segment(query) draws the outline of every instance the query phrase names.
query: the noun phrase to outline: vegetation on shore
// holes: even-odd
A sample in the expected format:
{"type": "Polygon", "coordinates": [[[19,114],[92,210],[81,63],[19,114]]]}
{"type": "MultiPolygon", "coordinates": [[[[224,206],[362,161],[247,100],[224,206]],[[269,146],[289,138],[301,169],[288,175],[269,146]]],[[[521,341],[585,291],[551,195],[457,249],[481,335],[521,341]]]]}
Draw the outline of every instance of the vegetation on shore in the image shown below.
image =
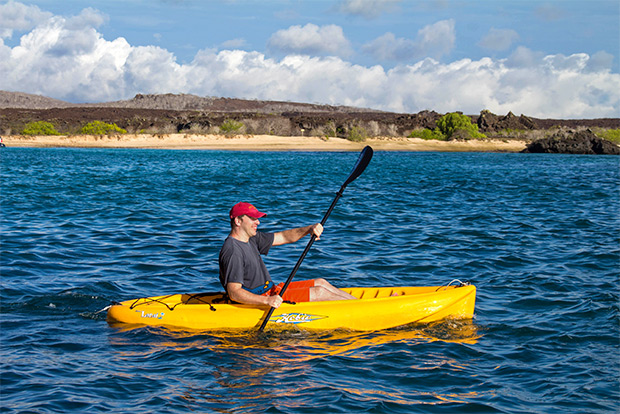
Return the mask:
{"type": "MultiPolygon", "coordinates": [[[[347,140],[354,142],[364,142],[369,136],[368,131],[364,128],[360,126],[353,126],[346,132],[342,129],[337,129],[332,122],[330,123],[325,130],[325,139],[329,139],[330,137],[335,137],[339,135],[344,135],[347,140]]],[[[219,127],[219,132],[224,135],[238,135],[248,131],[244,123],[230,119],[226,119],[219,127]]]]}
{"type": "Polygon", "coordinates": [[[597,136],[601,138],[612,142],[616,144],[616,145],[620,145],[620,129],[612,129],[594,128],[593,131],[597,136]]]}
{"type": "Polygon", "coordinates": [[[100,121],[92,121],[87,124],[80,129],[79,133],[87,135],[99,135],[120,134],[124,134],[128,131],[117,126],[115,123],[111,124],[100,121]]]}
{"type": "Polygon", "coordinates": [[[219,129],[222,134],[227,135],[235,135],[241,133],[241,132],[245,126],[242,122],[239,122],[231,119],[227,119],[220,125],[219,129]]]}
{"type": "MultiPolygon", "coordinates": [[[[125,129],[118,127],[115,123],[111,124],[100,121],[92,121],[82,127],[76,134],[89,135],[99,135],[122,134],[128,133],[125,129]]],[[[36,121],[27,123],[22,131],[22,135],[29,135],[34,136],[39,135],[43,136],[62,135],[56,128],[56,126],[50,122],[44,121],[36,121]]]]}
{"type": "Polygon", "coordinates": [[[350,141],[355,142],[361,142],[365,141],[368,137],[368,133],[363,127],[359,126],[353,126],[347,135],[347,139],[350,141]]]}
{"type": "Polygon", "coordinates": [[[455,139],[467,140],[472,139],[483,139],[487,137],[478,131],[478,126],[472,123],[471,118],[458,112],[453,112],[442,116],[436,123],[436,128],[432,129],[428,128],[413,130],[409,136],[410,138],[419,138],[427,140],[436,140],[447,141],[455,139]]]}
{"type": "MultiPolygon", "coordinates": [[[[553,136],[559,132],[570,133],[582,130],[590,130],[601,139],[620,145],[620,128],[580,127],[574,129],[558,126],[541,129],[530,129],[508,128],[492,130],[484,134],[479,131],[479,124],[472,122],[472,118],[459,112],[452,112],[436,118],[425,127],[406,130],[404,134],[396,130],[388,130],[387,135],[374,121],[354,120],[349,123],[337,123],[331,119],[320,125],[306,126],[304,122],[297,123],[299,132],[291,131],[284,133],[279,130],[287,128],[267,116],[258,120],[225,118],[216,123],[200,124],[209,128],[206,131],[202,128],[175,128],[175,130],[141,129],[135,133],[160,135],[170,133],[220,134],[230,136],[242,134],[255,135],[285,135],[317,136],[327,140],[331,137],[343,138],[353,142],[362,142],[372,137],[406,136],[410,138],[420,138],[426,140],[451,141],[462,141],[484,139],[517,140],[531,142],[553,136]],[[268,132],[263,130],[268,126],[268,132]]],[[[121,128],[117,124],[95,120],[83,125],[75,125],[68,131],[64,122],[32,121],[22,125],[21,134],[31,136],[42,135],[118,135],[128,133],[127,129],[121,128]],[[65,128],[58,128],[58,123],[65,128]]]]}
{"type": "Polygon", "coordinates": [[[61,133],[57,131],[55,126],[51,123],[46,121],[35,121],[27,123],[22,131],[22,135],[61,135],[61,133]]]}

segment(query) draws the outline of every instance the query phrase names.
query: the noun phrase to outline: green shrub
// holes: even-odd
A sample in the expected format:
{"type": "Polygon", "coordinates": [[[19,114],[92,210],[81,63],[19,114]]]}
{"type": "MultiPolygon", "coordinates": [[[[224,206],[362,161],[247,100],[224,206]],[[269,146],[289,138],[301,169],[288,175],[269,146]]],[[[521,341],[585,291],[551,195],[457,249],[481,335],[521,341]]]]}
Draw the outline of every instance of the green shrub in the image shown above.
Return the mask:
{"type": "Polygon", "coordinates": [[[486,136],[478,131],[477,125],[473,124],[470,118],[457,112],[449,113],[441,117],[437,122],[437,127],[433,130],[427,128],[414,130],[409,135],[410,138],[419,138],[427,140],[438,140],[445,141],[453,139],[475,139],[486,138],[486,136]]]}
{"type": "Polygon", "coordinates": [[[337,135],[337,129],[334,122],[332,121],[328,121],[324,128],[324,133],[326,138],[332,137],[336,137],[337,135]]]}
{"type": "Polygon", "coordinates": [[[437,122],[437,127],[442,134],[445,135],[447,140],[452,139],[454,135],[464,139],[473,138],[475,139],[480,138],[486,138],[486,136],[478,131],[478,126],[473,124],[468,116],[455,112],[453,113],[449,113],[441,117],[437,122]]]}
{"type": "Polygon", "coordinates": [[[110,124],[100,121],[92,121],[80,129],[79,133],[89,135],[103,135],[115,133],[123,134],[127,132],[126,130],[119,127],[115,124],[110,124]]]}
{"type": "Polygon", "coordinates": [[[347,135],[347,140],[355,142],[362,142],[366,140],[368,136],[367,132],[363,127],[353,126],[347,135]]]}
{"type": "Polygon", "coordinates": [[[227,134],[235,134],[239,132],[244,126],[244,124],[240,122],[229,119],[227,119],[221,124],[219,128],[222,133],[227,134]]]}
{"type": "Polygon", "coordinates": [[[412,131],[409,136],[411,138],[420,138],[426,140],[446,140],[446,137],[437,129],[433,130],[426,128],[425,129],[417,130],[412,131]]]}
{"type": "Polygon", "coordinates": [[[61,135],[56,129],[52,123],[44,121],[36,121],[28,123],[22,131],[22,135],[61,135]]]}
{"type": "Polygon", "coordinates": [[[612,142],[620,145],[620,129],[603,129],[597,128],[597,129],[593,131],[597,136],[601,138],[612,142]]]}

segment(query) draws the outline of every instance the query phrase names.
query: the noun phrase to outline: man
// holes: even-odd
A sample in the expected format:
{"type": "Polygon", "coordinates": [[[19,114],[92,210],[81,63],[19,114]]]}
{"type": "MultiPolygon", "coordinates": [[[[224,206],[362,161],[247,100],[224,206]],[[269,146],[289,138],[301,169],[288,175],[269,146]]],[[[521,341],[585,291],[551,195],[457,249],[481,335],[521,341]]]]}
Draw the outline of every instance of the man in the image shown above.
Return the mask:
{"type": "Polygon", "coordinates": [[[284,300],[295,302],[355,299],[355,297],[335,287],[323,279],[304,280],[290,283],[282,298],[279,293],[284,284],[274,285],[265,264],[260,256],[268,254],[271,247],[295,242],[307,235],[313,234],[319,239],[323,230],[321,223],[274,233],[259,232],[257,228],[260,223],[259,219],[267,215],[257,210],[251,203],[240,202],[233,206],[229,214],[231,222],[231,230],[222,247],[219,255],[220,281],[232,301],[246,304],[267,305],[277,309],[284,300]]]}

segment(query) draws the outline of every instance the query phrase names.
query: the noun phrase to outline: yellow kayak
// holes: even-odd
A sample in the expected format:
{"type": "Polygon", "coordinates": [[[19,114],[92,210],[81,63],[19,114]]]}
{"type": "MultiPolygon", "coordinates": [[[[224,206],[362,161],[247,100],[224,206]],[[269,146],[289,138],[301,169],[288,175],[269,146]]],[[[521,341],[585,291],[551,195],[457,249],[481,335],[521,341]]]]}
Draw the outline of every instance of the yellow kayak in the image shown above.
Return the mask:
{"type": "MultiPolygon", "coordinates": [[[[342,328],[364,331],[385,329],[412,323],[427,323],[449,318],[472,318],[474,313],[476,289],[473,285],[456,286],[406,287],[348,288],[341,289],[359,299],[337,301],[284,303],[274,311],[268,323],[269,327],[289,327],[293,325],[309,329],[335,329],[342,328]]],[[[108,310],[107,319],[109,323],[164,326],[200,330],[212,330],[238,328],[245,329],[258,328],[270,307],[240,304],[228,302],[222,291],[217,293],[179,294],[134,299],[112,305],[108,310]]]]}

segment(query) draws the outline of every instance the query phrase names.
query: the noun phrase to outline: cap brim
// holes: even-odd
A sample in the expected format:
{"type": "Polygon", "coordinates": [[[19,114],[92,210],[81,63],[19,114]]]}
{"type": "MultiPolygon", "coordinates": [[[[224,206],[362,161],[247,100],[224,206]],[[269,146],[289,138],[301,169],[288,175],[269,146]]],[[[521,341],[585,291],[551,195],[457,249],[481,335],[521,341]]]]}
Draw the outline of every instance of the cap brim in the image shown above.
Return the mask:
{"type": "Polygon", "coordinates": [[[249,213],[244,214],[247,215],[253,218],[261,218],[266,216],[268,214],[260,212],[255,212],[257,213],[247,214],[249,213]]]}

